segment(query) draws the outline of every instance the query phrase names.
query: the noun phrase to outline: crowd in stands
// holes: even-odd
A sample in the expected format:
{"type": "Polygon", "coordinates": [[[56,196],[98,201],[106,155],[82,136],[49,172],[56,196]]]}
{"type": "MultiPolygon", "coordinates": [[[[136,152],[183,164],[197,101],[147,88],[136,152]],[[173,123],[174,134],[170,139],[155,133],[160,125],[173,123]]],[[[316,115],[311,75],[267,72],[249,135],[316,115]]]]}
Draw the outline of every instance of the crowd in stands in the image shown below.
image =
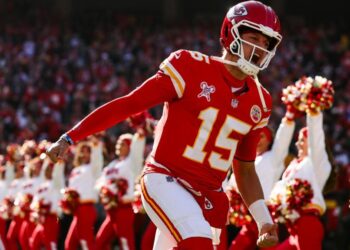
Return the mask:
{"type": "MultiPolygon", "coordinates": [[[[8,146],[12,144],[22,145],[27,139],[39,142],[45,139],[53,142],[62,134],[93,109],[106,102],[129,92],[154,73],[163,59],[173,51],[180,48],[195,50],[211,55],[220,55],[221,50],[218,38],[220,23],[200,25],[182,24],[178,26],[170,26],[162,25],[152,19],[143,20],[130,16],[114,17],[112,22],[94,25],[89,27],[57,22],[58,21],[30,23],[23,20],[2,24],[0,36],[0,165],[5,162],[8,146]]],[[[271,66],[260,74],[260,81],[272,94],[274,103],[272,114],[269,124],[275,131],[285,111],[281,101],[281,90],[304,75],[311,76],[320,75],[333,81],[335,91],[334,106],[324,113],[324,130],[331,147],[338,174],[336,180],[335,190],[326,195],[329,210],[323,218],[327,232],[324,244],[325,249],[335,249],[334,244],[340,247],[349,247],[350,243],[348,238],[350,225],[349,200],[350,186],[350,37],[341,26],[334,23],[309,25],[302,19],[284,20],[283,31],[284,38],[271,66]]],[[[104,138],[107,148],[105,161],[109,162],[113,157],[114,143],[119,135],[130,129],[122,124],[109,130],[104,138]]],[[[150,110],[154,117],[159,118],[161,114],[161,106],[150,110]]],[[[148,138],[148,143],[152,144],[152,139],[148,138]]]]}

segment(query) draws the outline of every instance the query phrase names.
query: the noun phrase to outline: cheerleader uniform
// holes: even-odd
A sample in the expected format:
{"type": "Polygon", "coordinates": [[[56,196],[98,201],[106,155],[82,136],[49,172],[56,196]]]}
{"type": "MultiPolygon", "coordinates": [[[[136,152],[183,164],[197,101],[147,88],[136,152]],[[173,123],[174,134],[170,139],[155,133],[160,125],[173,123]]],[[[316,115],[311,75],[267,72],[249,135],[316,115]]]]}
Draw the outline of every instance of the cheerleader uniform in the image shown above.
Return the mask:
{"type": "Polygon", "coordinates": [[[91,147],[91,160],[89,164],[84,164],[74,168],[70,174],[68,182],[68,187],[77,191],[80,197],[79,204],[74,212],[72,221],[65,241],[65,250],[77,250],[79,245],[84,250],[94,250],[95,248],[94,225],[97,217],[97,213],[94,205],[97,201],[98,194],[94,188],[95,180],[100,176],[103,164],[102,142],[96,145],[91,147]]]}
{"type": "Polygon", "coordinates": [[[135,215],[133,211],[132,204],[134,200],[134,186],[136,177],[141,173],[144,157],[145,141],[145,137],[140,135],[139,133],[135,133],[130,144],[130,151],[126,158],[120,161],[119,160],[115,160],[108,164],[103,170],[102,176],[96,181],[96,187],[99,191],[104,185],[108,185],[108,181],[114,179],[116,180],[121,179],[127,184],[126,193],[119,199],[117,206],[106,210],[106,217],[99,230],[96,237],[96,248],[100,250],[105,250],[110,248],[110,245],[113,239],[117,237],[119,241],[119,245],[122,250],[134,250],[135,248],[134,225],[135,215]]]}
{"type": "MultiPolygon", "coordinates": [[[[37,212],[35,220],[36,220],[37,224],[30,239],[30,246],[32,250],[40,250],[44,246],[46,250],[57,250],[57,242],[59,230],[59,216],[61,213],[59,206],[59,201],[61,197],[60,189],[64,188],[64,167],[65,165],[63,161],[58,161],[53,167],[51,179],[46,179],[40,186],[37,192],[34,196],[31,206],[32,210],[37,212]],[[42,204],[46,205],[47,211],[42,211],[43,208],[37,208],[42,204]]],[[[49,167],[49,162],[47,160],[43,166],[44,170],[49,167]]]]}
{"type": "Polygon", "coordinates": [[[308,141],[308,156],[300,160],[293,160],[289,165],[283,174],[281,180],[277,182],[272,191],[271,198],[287,195],[286,194],[285,188],[289,181],[297,178],[308,181],[310,183],[313,193],[313,197],[310,203],[305,206],[300,214],[300,217],[290,223],[286,224],[290,236],[286,240],[273,249],[294,249],[303,250],[314,249],[312,250],[322,249],[322,242],[324,235],[324,229],[320,219],[320,216],[325,212],[326,206],[322,191],[329,176],[332,168],[327,155],[325,144],[325,138],[322,125],[323,121],[323,113],[319,113],[315,115],[307,115],[308,141]]]}
{"type": "MultiPolygon", "coordinates": [[[[12,220],[9,226],[6,237],[7,239],[7,245],[10,250],[16,250],[18,249],[19,239],[20,228],[21,228],[23,222],[23,218],[20,216],[16,214],[12,213],[12,220]]],[[[15,199],[20,191],[20,189],[25,180],[25,177],[21,177],[19,178],[15,178],[10,184],[8,191],[8,198],[12,200],[14,202],[15,199]]],[[[13,208],[12,211],[13,213],[13,208]]]]}
{"type": "MultiPolygon", "coordinates": [[[[10,184],[14,178],[14,167],[11,163],[7,163],[4,168],[5,173],[4,174],[4,179],[0,179],[0,202],[4,202],[4,198],[7,198],[9,186],[10,184]]],[[[0,240],[4,248],[6,249],[7,244],[6,233],[6,228],[7,222],[10,218],[8,217],[10,211],[1,211],[0,218],[0,240]]]]}
{"type": "MultiPolygon", "coordinates": [[[[284,169],[284,160],[288,153],[289,146],[291,142],[295,124],[294,122],[288,122],[283,119],[276,133],[271,149],[257,156],[255,160],[255,168],[261,184],[265,200],[268,200],[272,189],[274,185],[280,177],[284,169]]],[[[256,244],[258,237],[258,229],[254,220],[244,225],[243,225],[239,233],[231,243],[229,250],[252,250],[256,249],[256,244]]],[[[232,173],[228,186],[237,189],[234,175],[232,173]]]]}

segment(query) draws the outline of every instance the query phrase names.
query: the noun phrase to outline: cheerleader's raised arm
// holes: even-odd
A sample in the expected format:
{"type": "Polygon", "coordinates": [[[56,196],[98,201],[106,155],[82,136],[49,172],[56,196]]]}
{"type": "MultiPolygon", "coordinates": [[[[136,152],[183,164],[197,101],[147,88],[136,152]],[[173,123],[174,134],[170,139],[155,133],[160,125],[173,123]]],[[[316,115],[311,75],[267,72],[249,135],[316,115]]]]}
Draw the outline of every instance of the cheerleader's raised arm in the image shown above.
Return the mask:
{"type": "Polygon", "coordinates": [[[271,150],[271,161],[273,169],[273,184],[277,181],[283,172],[284,170],[284,160],[288,153],[289,147],[292,140],[293,135],[295,128],[295,124],[294,119],[287,119],[286,115],[287,117],[288,111],[285,116],[282,120],[279,126],[274,139],[271,150]]]}
{"type": "Polygon", "coordinates": [[[91,167],[92,173],[95,178],[98,178],[101,174],[103,166],[103,144],[99,139],[92,135],[91,157],[91,167]]]}

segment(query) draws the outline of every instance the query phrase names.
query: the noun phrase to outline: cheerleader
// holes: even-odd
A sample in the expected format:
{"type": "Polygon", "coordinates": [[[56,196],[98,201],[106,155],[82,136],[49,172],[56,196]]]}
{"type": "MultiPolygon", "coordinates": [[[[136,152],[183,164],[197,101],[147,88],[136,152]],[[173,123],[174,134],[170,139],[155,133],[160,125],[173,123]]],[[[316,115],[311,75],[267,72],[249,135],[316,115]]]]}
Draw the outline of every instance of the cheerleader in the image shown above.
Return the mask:
{"type": "MultiPolygon", "coordinates": [[[[255,167],[262,187],[265,200],[268,200],[273,187],[280,177],[284,169],[284,161],[288,153],[289,146],[292,139],[292,134],[295,126],[293,122],[287,122],[286,118],[283,118],[274,138],[273,133],[268,127],[263,128],[261,133],[259,142],[257,148],[257,155],[255,161],[255,167]]],[[[250,221],[239,222],[235,225],[242,228],[241,230],[231,243],[230,250],[252,250],[256,249],[256,242],[258,238],[258,229],[255,222],[252,220],[250,221]]],[[[226,188],[227,192],[237,190],[234,175],[233,173],[226,188]]],[[[231,220],[234,224],[237,222],[231,220]]],[[[242,204],[244,206],[243,201],[242,204]]]]}
{"type": "MultiPolygon", "coordinates": [[[[281,202],[274,214],[282,214],[290,236],[282,243],[273,249],[296,249],[305,250],[309,249],[322,250],[322,242],[324,235],[324,229],[320,217],[325,211],[326,207],[324,198],[322,192],[328,178],[329,178],[332,168],[326,149],[323,127],[323,116],[322,112],[313,112],[307,110],[306,126],[299,131],[298,139],[296,145],[298,152],[298,157],[290,163],[284,172],[281,180],[277,182],[272,191],[270,198],[270,203],[281,202]],[[290,209],[289,202],[292,198],[287,190],[292,185],[289,183],[299,183],[302,187],[304,191],[303,197],[296,196],[302,202],[304,197],[309,197],[308,202],[300,207],[294,205],[294,209],[290,209]],[[286,208],[280,212],[278,208],[286,208]],[[309,190],[307,194],[305,190],[309,190]]],[[[292,126],[289,131],[293,131],[292,126]]]]}
{"type": "Polygon", "coordinates": [[[15,178],[11,182],[8,188],[7,199],[9,201],[7,213],[6,213],[11,221],[6,236],[7,242],[7,246],[9,250],[16,250],[18,249],[20,229],[24,220],[21,216],[14,211],[14,203],[15,199],[19,194],[22,186],[26,179],[24,172],[24,163],[22,160],[18,160],[18,161],[7,163],[13,165],[15,174],[15,178]]]}
{"type": "Polygon", "coordinates": [[[63,160],[60,160],[54,165],[47,156],[44,161],[43,170],[45,177],[45,181],[40,186],[38,190],[34,195],[30,208],[31,208],[31,219],[37,224],[30,239],[30,245],[32,250],[40,250],[43,245],[46,250],[57,250],[57,242],[59,230],[59,216],[62,212],[59,208],[59,202],[61,195],[60,191],[64,186],[64,168],[65,164],[63,160]]]}
{"type": "Polygon", "coordinates": [[[106,217],[99,230],[96,237],[96,248],[102,250],[109,249],[113,239],[117,237],[119,241],[119,245],[122,250],[135,250],[134,225],[135,215],[133,211],[132,204],[134,200],[134,191],[135,179],[141,172],[143,166],[145,145],[146,139],[143,131],[139,130],[134,135],[130,134],[124,134],[119,137],[116,144],[115,152],[119,159],[114,160],[105,167],[101,176],[96,183],[96,188],[99,190],[101,202],[104,206],[106,213],[106,217]]]}
{"type": "Polygon", "coordinates": [[[35,227],[35,223],[30,220],[30,205],[32,201],[34,194],[38,191],[40,184],[44,181],[42,169],[43,160],[38,156],[30,160],[28,157],[28,162],[25,167],[25,172],[27,172],[28,176],[21,185],[20,190],[14,202],[14,213],[23,219],[19,233],[19,239],[22,250],[30,249],[29,243],[29,239],[33,232],[35,227]]]}
{"type": "Polygon", "coordinates": [[[0,216],[0,240],[5,249],[6,243],[6,228],[7,222],[10,218],[10,210],[12,206],[12,204],[11,200],[7,197],[9,185],[14,178],[14,167],[13,165],[8,163],[9,162],[4,162],[4,166],[0,161],[0,216]]]}
{"type": "MultiPolygon", "coordinates": [[[[76,193],[77,203],[74,211],[71,211],[73,218],[65,242],[65,250],[76,250],[79,246],[85,250],[95,250],[94,225],[96,220],[97,214],[95,207],[95,203],[97,202],[98,195],[94,187],[96,179],[100,176],[103,164],[102,142],[99,141],[97,137],[93,136],[90,142],[82,142],[77,145],[75,151],[74,161],[73,163],[74,167],[69,176],[68,183],[68,188],[64,194],[69,194],[76,193]]],[[[63,199],[63,204],[66,204],[67,199],[63,199]]],[[[64,205],[62,209],[66,209],[64,205]]]]}

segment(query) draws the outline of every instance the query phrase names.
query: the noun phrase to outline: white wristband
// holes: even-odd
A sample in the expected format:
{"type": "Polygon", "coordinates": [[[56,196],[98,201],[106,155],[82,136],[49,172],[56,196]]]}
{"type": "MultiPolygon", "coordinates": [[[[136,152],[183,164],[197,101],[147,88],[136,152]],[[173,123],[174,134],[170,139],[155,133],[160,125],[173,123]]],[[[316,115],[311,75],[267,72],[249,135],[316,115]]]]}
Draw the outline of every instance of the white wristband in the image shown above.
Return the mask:
{"type": "Polygon", "coordinates": [[[270,223],[268,224],[273,224],[273,220],[272,219],[269,211],[263,199],[259,199],[261,200],[257,200],[250,205],[248,209],[256,222],[259,230],[259,232],[263,224],[270,223]]]}

